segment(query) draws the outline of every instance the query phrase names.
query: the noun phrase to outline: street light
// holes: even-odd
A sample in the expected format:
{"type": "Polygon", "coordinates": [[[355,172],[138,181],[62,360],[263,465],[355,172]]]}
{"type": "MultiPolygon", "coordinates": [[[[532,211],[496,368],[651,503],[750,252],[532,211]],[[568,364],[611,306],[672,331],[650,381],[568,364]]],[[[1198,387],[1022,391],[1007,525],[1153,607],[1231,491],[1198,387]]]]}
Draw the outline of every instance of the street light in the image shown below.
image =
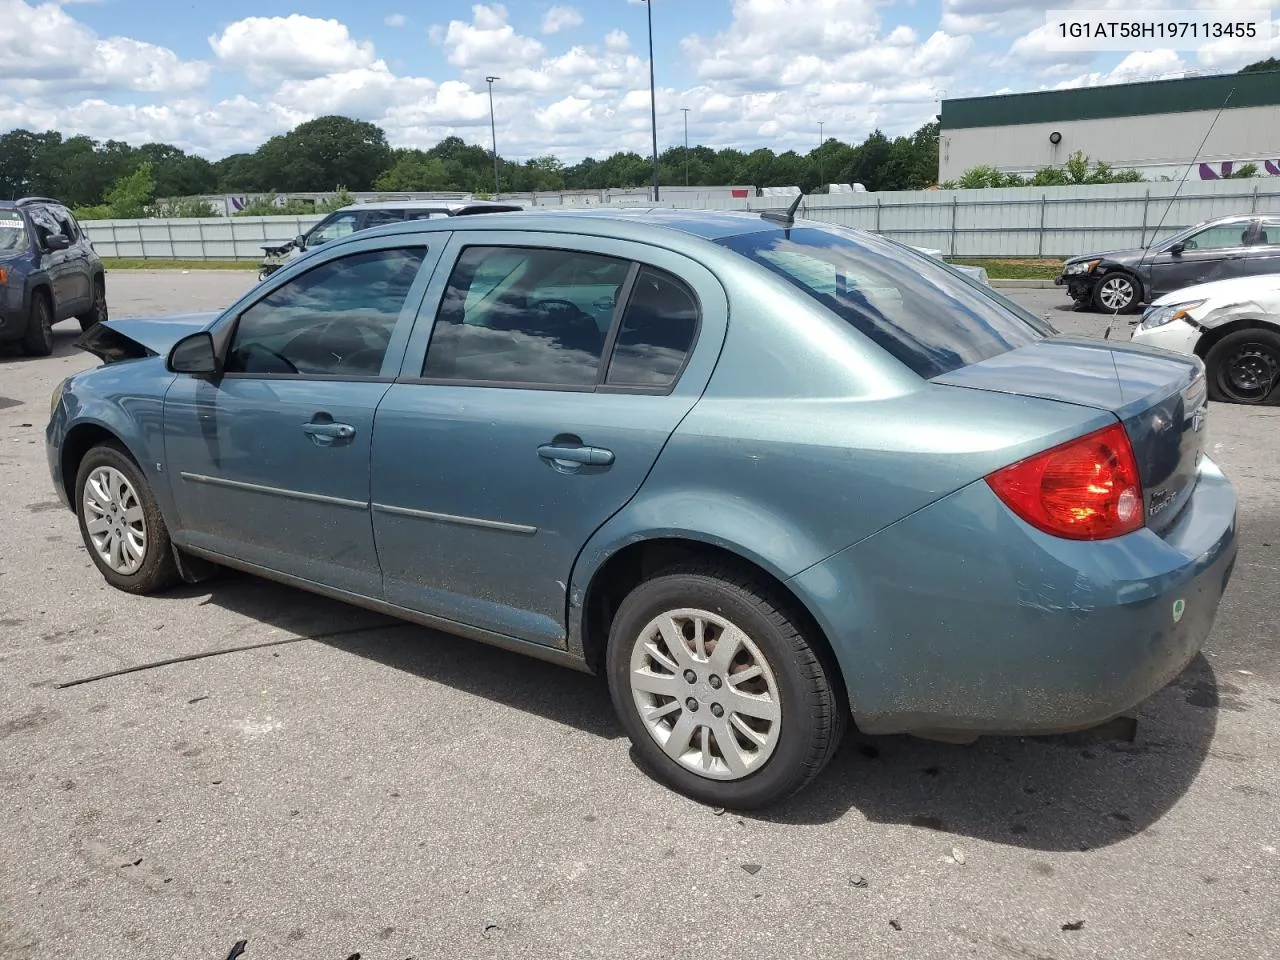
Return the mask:
{"type": "Polygon", "coordinates": [[[684,149],[685,171],[685,186],[689,187],[689,163],[688,140],[688,115],[690,108],[681,108],[684,118],[684,149]]]}
{"type": "Polygon", "coordinates": [[[823,131],[824,121],[818,121],[819,131],[818,158],[819,164],[820,178],[819,189],[822,186],[825,179],[822,149],[824,141],[823,136],[823,131]]]}
{"type": "Polygon", "coordinates": [[[654,76],[653,34],[652,27],[652,6],[653,0],[643,0],[647,8],[651,107],[652,143],[653,177],[653,199],[656,204],[659,200],[659,166],[657,146],[656,117],[656,90],[654,76]]]}
{"type": "Polygon", "coordinates": [[[495,76],[486,76],[486,81],[488,85],[491,119],[491,131],[493,151],[494,177],[495,188],[494,199],[498,199],[500,191],[498,169],[498,156],[496,148],[496,127],[494,111],[493,88],[493,83],[502,78],[495,76]]]}

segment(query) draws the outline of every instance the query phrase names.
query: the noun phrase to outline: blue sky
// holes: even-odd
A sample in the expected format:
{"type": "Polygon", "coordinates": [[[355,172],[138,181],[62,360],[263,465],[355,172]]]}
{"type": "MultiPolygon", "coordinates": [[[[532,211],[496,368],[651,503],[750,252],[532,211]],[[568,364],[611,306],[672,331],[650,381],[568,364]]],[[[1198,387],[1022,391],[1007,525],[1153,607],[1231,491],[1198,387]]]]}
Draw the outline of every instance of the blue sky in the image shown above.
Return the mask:
{"type": "MultiPolygon", "coordinates": [[[[375,0],[357,5],[327,0],[190,2],[147,0],[0,0],[0,130],[21,126],[139,142],[163,140],[212,158],[256,147],[264,139],[322,113],[340,113],[380,124],[396,146],[429,146],[448,134],[487,144],[489,116],[485,74],[501,76],[495,87],[500,152],[515,158],[551,153],[569,161],[626,148],[647,152],[649,116],[646,9],[638,0],[509,0],[501,4],[453,0],[375,0]]],[[[1047,53],[1040,35],[1046,6],[1005,0],[653,0],[660,146],[681,141],[683,107],[689,107],[690,141],[746,148],[811,149],[822,119],[826,135],[857,142],[878,126],[891,135],[909,133],[937,113],[939,98],[1232,70],[1259,56],[1232,50],[1229,44],[1198,54],[1155,49],[1124,54],[1047,53]]],[[[1121,10],[1169,5],[1167,0],[1076,0],[1076,5],[1121,10]]],[[[1248,6],[1247,0],[1194,0],[1204,7],[1248,6]]]]}

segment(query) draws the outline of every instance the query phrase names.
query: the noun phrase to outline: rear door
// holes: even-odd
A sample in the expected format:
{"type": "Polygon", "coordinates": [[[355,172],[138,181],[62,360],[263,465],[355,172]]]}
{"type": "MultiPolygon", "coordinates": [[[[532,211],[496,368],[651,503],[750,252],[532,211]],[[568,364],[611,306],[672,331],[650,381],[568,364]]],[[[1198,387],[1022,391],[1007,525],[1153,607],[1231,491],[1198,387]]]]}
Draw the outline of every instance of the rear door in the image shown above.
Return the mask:
{"type": "Polygon", "coordinates": [[[567,586],[576,556],[593,532],[635,495],[670,435],[701,394],[720,351],[728,318],[725,292],[709,270],[678,254],[639,244],[571,235],[475,231],[455,233],[429,289],[399,377],[379,406],[372,455],[373,522],[387,600],[424,613],[554,647],[566,646],[567,586]]]}
{"type": "Polygon", "coordinates": [[[1241,275],[1259,275],[1280,273],[1280,217],[1262,217],[1257,223],[1246,252],[1239,263],[1241,275]]]}

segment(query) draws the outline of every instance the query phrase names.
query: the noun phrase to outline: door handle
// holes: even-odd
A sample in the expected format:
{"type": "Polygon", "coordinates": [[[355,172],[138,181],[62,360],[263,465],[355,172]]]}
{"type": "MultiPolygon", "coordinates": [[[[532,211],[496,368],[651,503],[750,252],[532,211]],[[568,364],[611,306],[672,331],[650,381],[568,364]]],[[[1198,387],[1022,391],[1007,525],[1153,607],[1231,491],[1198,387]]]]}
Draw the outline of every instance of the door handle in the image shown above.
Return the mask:
{"type": "Polygon", "coordinates": [[[355,427],[349,424],[329,421],[325,422],[317,422],[313,421],[303,424],[303,432],[312,438],[318,445],[329,445],[337,441],[346,441],[352,439],[355,435],[356,431],[355,427]]]}
{"type": "Polygon", "coordinates": [[[613,464],[615,457],[612,451],[604,448],[578,445],[572,446],[551,443],[538,446],[537,451],[539,456],[554,463],[596,466],[607,466],[613,464]]]}

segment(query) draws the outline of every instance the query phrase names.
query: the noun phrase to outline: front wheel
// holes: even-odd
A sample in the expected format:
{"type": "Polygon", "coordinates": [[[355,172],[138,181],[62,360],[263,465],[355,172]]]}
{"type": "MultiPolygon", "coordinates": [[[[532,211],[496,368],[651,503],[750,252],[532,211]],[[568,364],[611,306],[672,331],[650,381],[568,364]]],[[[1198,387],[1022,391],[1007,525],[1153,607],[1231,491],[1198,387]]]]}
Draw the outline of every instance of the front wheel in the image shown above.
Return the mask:
{"type": "Polygon", "coordinates": [[[1094,306],[1100,312],[1110,314],[1122,313],[1127,314],[1135,312],[1141,304],[1141,291],[1136,279],[1124,273],[1113,273],[1101,277],[1095,285],[1093,293],[1094,306]]]}
{"type": "Polygon", "coordinates": [[[179,578],[168,531],[155,500],[139,468],[122,450],[113,445],[99,445],[90,450],[81,461],[75,484],[78,521],[84,543],[93,561],[108,583],[123,591],[139,594],[152,593],[174,585],[179,578]]]}
{"type": "Polygon", "coordinates": [[[1224,337],[1209,350],[1205,358],[1208,390],[1211,400],[1254,405],[1280,405],[1280,333],[1262,328],[1250,328],[1236,331],[1224,337]]]}
{"type": "Polygon", "coordinates": [[[788,797],[812,780],[829,761],[842,735],[847,710],[838,680],[821,658],[809,630],[768,587],[719,564],[693,563],[673,568],[638,585],[621,604],[611,628],[606,667],[613,702],[643,768],[662,783],[706,804],[744,810],[764,807],[788,797]]]}

